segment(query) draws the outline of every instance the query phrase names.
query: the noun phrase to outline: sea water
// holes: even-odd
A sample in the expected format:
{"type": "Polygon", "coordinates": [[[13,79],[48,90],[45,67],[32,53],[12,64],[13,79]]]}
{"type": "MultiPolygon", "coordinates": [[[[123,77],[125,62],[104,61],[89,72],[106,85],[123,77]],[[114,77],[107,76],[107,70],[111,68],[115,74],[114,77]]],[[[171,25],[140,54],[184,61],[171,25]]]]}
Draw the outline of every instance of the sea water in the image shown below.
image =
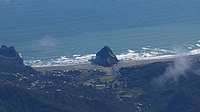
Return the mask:
{"type": "Polygon", "coordinates": [[[197,53],[200,46],[200,0],[0,0],[0,44],[2,45],[15,46],[24,59],[27,65],[36,66],[52,66],[88,63],[88,60],[95,56],[96,52],[106,45],[110,46],[113,51],[120,60],[136,60],[155,57],[171,55],[176,53],[175,49],[180,48],[193,53],[197,53]]]}

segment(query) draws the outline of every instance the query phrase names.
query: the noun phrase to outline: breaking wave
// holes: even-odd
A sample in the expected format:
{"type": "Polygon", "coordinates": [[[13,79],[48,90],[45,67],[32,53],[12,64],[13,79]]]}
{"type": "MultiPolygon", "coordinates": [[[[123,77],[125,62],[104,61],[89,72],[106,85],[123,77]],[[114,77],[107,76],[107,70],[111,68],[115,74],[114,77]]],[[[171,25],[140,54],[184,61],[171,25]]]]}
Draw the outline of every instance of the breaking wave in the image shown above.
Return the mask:
{"type": "MultiPolygon", "coordinates": [[[[135,51],[130,49],[123,53],[118,54],[116,55],[119,60],[122,61],[128,61],[133,60],[131,61],[138,60],[143,60],[160,59],[164,59],[176,57],[178,55],[176,51],[177,50],[170,50],[158,48],[152,48],[149,46],[147,47],[142,47],[140,51],[138,52],[135,51]]],[[[74,65],[83,64],[87,64],[91,63],[88,61],[91,60],[93,58],[95,58],[95,54],[80,55],[76,54],[78,55],[73,55],[72,57],[62,56],[51,58],[34,58],[26,60],[25,59],[25,64],[33,67],[37,67],[54,66],[63,66],[74,65]]],[[[195,46],[191,46],[187,47],[187,50],[189,50],[185,53],[183,54],[188,55],[193,55],[200,54],[200,39],[197,44],[195,46]]]]}

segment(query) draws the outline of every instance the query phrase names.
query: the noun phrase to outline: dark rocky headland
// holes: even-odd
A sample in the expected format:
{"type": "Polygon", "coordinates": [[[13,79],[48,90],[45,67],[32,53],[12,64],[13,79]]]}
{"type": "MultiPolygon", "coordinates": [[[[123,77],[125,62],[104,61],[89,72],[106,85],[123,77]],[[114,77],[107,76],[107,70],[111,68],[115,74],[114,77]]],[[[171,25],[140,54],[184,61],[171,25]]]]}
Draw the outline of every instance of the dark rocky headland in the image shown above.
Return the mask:
{"type": "Polygon", "coordinates": [[[22,73],[23,72],[27,73],[31,73],[33,74],[37,72],[32,68],[28,66],[25,65],[22,58],[21,58],[19,54],[15,49],[15,47],[11,46],[12,47],[8,47],[4,45],[0,47],[0,72],[18,73],[22,73]]]}
{"type": "Polygon", "coordinates": [[[92,64],[94,64],[106,67],[113,66],[113,65],[118,63],[119,61],[116,56],[112,51],[110,48],[111,47],[105,46],[98,52],[97,53],[95,59],[93,59],[91,60],[92,64]]]}
{"type": "Polygon", "coordinates": [[[159,60],[151,62],[150,61],[134,65],[115,68],[118,64],[120,64],[112,52],[109,47],[104,47],[101,51],[97,53],[97,57],[94,66],[92,65],[84,68],[84,66],[75,67],[66,67],[53,69],[43,68],[37,68],[37,70],[41,70],[43,72],[39,72],[30,67],[24,65],[23,60],[16,51],[14,47],[1,46],[0,51],[0,112],[196,112],[200,111],[200,74],[200,59],[198,55],[187,58],[183,57],[183,59],[159,60]],[[111,74],[116,71],[115,75],[111,74]],[[99,60],[105,61],[103,63],[99,60]],[[95,66],[100,65],[102,66],[95,66]]]}

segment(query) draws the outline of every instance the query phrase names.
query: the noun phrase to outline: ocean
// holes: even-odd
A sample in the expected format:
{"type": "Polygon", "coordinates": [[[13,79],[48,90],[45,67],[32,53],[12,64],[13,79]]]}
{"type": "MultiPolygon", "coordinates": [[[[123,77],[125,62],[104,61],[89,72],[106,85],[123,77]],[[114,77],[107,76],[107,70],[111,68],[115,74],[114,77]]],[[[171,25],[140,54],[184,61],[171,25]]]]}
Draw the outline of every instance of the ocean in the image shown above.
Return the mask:
{"type": "Polygon", "coordinates": [[[88,60],[95,56],[95,53],[101,49],[105,45],[109,46],[121,61],[133,60],[138,60],[150,58],[163,57],[175,54],[181,49],[185,52],[199,53],[200,45],[200,0],[0,0],[0,45],[15,46],[20,53],[27,65],[34,66],[56,66],[89,63],[88,60]]]}

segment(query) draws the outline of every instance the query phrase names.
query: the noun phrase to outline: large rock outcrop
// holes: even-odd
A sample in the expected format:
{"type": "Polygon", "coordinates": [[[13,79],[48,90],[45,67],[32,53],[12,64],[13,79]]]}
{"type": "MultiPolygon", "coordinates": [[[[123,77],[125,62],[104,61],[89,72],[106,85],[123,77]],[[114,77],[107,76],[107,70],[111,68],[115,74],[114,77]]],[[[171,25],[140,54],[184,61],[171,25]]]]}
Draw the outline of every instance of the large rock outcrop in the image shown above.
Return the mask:
{"type": "Polygon", "coordinates": [[[25,66],[24,62],[23,64],[23,59],[21,58],[19,54],[15,49],[15,47],[11,46],[12,47],[8,47],[4,45],[0,47],[0,72],[8,72],[17,73],[15,72],[20,73],[36,73],[36,71],[30,67],[29,66],[25,66]]]}
{"type": "Polygon", "coordinates": [[[106,67],[113,66],[113,65],[118,63],[119,61],[116,56],[108,46],[104,46],[98,53],[97,51],[96,58],[91,60],[92,64],[94,64],[106,67]]]}
{"type": "Polygon", "coordinates": [[[15,66],[24,66],[23,60],[19,55],[13,46],[9,47],[8,47],[4,45],[0,48],[0,63],[1,61],[0,65],[5,66],[9,65],[10,67],[10,65],[15,66]]]}

